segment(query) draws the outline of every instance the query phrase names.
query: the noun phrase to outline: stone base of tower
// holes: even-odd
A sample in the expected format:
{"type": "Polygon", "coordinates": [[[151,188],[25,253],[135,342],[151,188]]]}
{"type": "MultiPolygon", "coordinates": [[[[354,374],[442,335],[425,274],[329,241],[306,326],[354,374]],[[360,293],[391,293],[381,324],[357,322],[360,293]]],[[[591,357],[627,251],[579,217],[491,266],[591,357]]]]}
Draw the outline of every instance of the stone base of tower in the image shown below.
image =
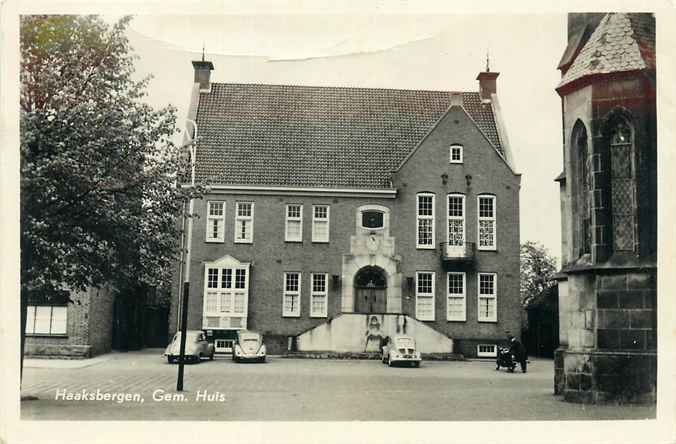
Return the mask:
{"type": "Polygon", "coordinates": [[[657,356],[655,352],[628,352],[588,350],[582,351],[569,350],[560,348],[555,353],[555,385],[554,390],[555,394],[563,396],[564,400],[569,402],[593,404],[598,403],[656,403],[657,356]]]}

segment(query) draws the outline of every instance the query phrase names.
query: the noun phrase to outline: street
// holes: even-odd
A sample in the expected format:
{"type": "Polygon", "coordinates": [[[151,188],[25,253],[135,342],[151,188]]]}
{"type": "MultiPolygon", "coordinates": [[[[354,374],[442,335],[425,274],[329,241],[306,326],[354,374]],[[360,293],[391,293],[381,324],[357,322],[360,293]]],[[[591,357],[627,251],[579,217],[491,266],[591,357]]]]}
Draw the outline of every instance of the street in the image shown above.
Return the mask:
{"type": "Polygon", "coordinates": [[[543,359],[532,360],[527,374],[495,371],[494,363],[486,361],[451,362],[423,362],[421,368],[389,368],[378,361],[348,360],[291,359],[271,356],[266,364],[236,364],[224,357],[185,367],[185,389],[183,398],[175,396],[177,365],[167,364],[159,349],[125,353],[113,353],[87,361],[30,360],[24,373],[22,396],[34,396],[39,399],[22,401],[21,409],[22,419],[49,420],[273,420],[449,421],[646,419],[655,417],[655,406],[592,406],[566,403],[553,395],[553,361],[543,359]]]}

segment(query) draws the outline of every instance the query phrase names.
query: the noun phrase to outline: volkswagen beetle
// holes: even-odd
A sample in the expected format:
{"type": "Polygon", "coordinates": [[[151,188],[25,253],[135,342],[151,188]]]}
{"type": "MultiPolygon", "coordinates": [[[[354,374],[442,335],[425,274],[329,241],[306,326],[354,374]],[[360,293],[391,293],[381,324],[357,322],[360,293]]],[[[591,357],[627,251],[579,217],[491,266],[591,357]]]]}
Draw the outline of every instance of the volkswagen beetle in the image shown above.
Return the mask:
{"type": "Polygon", "coordinates": [[[387,364],[391,367],[398,363],[409,364],[415,367],[419,367],[422,360],[420,352],[416,350],[416,344],[414,338],[401,335],[403,336],[396,336],[382,347],[382,362],[387,364]]]}
{"type": "Polygon", "coordinates": [[[265,362],[266,358],[266,348],[263,342],[262,335],[256,332],[243,330],[245,331],[238,331],[236,340],[233,349],[233,361],[236,362],[250,361],[261,362],[265,362]]]}
{"type": "MultiPolygon", "coordinates": [[[[187,330],[186,335],[185,354],[186,362],[199,362],[203,358],[208,358],[213,361],[215,352],[214,345],[208,342],[203,331],[199,330],[187,330]]],[[[179,360],[180,352],[181,332],[179,331],[174,336],[171,342],[167,347],[164,353],[169,363],[173,363],[179,360]]]]}

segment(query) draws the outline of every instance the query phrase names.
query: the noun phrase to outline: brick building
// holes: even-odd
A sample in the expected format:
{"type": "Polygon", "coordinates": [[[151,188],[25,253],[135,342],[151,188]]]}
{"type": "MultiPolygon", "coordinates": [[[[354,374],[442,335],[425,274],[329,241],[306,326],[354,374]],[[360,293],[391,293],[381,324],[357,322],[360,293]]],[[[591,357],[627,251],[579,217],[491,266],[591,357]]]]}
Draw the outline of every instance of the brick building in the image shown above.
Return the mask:
{"type": "Polygon", "coordinates": [[[48,357],[86,358],[111,351],[113,327],[113,297],[110,289],[90,289],[86,292],[70,294],[66,292],[46,298],[35,295],[29,296],[27,312],[25,353],[27,357],[37,356],[48,357]]]}
{"type": "Polygon", "coordinates": [[[556,179],[560,182],[562,221],[562,267],[559,284],[560,348],[555,355],[555,391],[570,401],[583,402],[655,400],[656,390],[656,283],[657,219],[655,21],[651,14],[592,13],[568,15],[568,44],[559,65],[563,77],[556,90],[562,98],[563,126],[564,172],[556,179]]]}
{"type": "MultiPolygon", "coordinates": [[[[211,83],[212,62],[194,61],[195,78],[187,128],[196,145],[195,178],[209,187],[204,197],[195,201],[196,218],[193,228],[188,328],[205,329],[219,351],[227,352],[236,329],[247,328],[262,332],[270,354],[288,350],[352,352],[377,351],[377,338],[402,333],[415,336],[423,353],[461,352],[467,356],[494,356],[496,345],[504,340],[505,331],[520,332],[519,271],[519,199],[520,177],[515,171],[496,93],[497,73],[488,71],[478,74],[480,92],[465,92],[211,83]]],[[[172,301],[170,333],[178,328],[180,297],[177,284],[172,301]]]]}

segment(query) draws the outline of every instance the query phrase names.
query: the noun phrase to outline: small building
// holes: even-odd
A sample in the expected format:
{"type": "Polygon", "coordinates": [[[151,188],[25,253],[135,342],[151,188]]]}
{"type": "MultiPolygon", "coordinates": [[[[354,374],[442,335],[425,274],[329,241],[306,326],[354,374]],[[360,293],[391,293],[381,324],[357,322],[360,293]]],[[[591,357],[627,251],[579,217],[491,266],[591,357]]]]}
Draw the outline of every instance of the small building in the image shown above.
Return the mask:
{"type": "MultiPolygon", "coordinates": [[[[423,353],[461,353],[467,356],[495,356],[497,344],[504,340],[506,331],[520,332],[519,269],[519,202],[520,174],[516,174],[496,92],[497,72],[480,72],[478,92],[465,92],[225,83],[211,82],[212,62],[194,61],[195,77],[187,129],[196,144],[195,180],[207,186],[206,194],[195,202],[191,250],[188,328],[205,330],[219,352],[229,352],[238,328],[261,331],[269,353],[300,351],[366,352],[379,350],[379,340],[399,334],[414,335],[423,353]]],[[[172,302],[170,334],[179,328],[180,286],[176,285],[172,302]]],[[[184,280],[179,266],[176,282],[184,280]]]]}
{"type": "Polygon", "coordinates": [[[63,291],[57,294],[46,295],[33,293],[28,295],[28,302],[25,333],[25,357],[78,358],[87,358],[111,351],[113,328],[113,296],[108,288],[97,289],[91,288],[84,292],[72,292],[63,291]]]}
{"type": "Polygon", "coordinates": [[[559,282],[560,346],[555,355],[555,391],[569,401],[581,402],[624,401],[654,401],[656,394],[656,322],[657,182],[655,19],[652,14],[627,13],[575,14],[568,15],[568,44],[559,65],[563,77],[556,90],[562,99],[564,171],[556,180],[560,183],[562,222],[562,268],[559,282]]]}

